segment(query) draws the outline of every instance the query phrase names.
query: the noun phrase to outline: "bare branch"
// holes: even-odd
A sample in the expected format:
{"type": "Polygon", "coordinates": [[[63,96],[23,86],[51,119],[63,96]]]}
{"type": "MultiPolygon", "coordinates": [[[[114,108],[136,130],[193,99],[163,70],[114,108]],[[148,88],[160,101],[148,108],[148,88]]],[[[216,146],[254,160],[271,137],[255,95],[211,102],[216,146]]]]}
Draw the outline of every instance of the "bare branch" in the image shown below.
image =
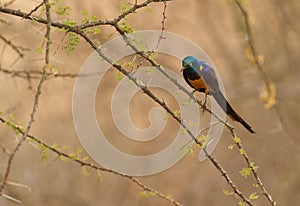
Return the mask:
{"type": "Polygon", "coordinates": [[[0,39],[2,40],[8,45],[17,53],[18,53],[18,55],[22,58],[24,57],[24,53],[23,55],[22,51],[29,51],[29,49],[23,48],[24,47],[14,45],[11,41],[7,39],[2,35],[0,33],[0,39]]]}
{"type": "Polygon", "coordinates": [[[162,19],[161,23],[162,25],[161,29],[161,33],[160,35],[156,46],[155,49],[158,49],[160,44],[161,40],[165,39],[164,34],[165,28],[166,30],[165,23],[167,17],[166,16],[167,3],[168,2],[164,1],[164,6],[162,14],[162,19]]]}
{"type": "MultiPolygon", "coordinates": [[[[26,16],[27,17],[31,16],[34,12],[35,12],[41,7],[44,5],[44,2],[42,2],[39,4],[29,12],[26,16]]],[[[25,17],[24,16],[24,18],[25,18],[25,17]]]]}
{"type": "Polygon", "coordinates": [[[1,191],[0,196],[2,196],[7,199],[13,202],[20,204],[22,204],[22,202],[21,201],[17,199],[2,192],[1,191]]]}

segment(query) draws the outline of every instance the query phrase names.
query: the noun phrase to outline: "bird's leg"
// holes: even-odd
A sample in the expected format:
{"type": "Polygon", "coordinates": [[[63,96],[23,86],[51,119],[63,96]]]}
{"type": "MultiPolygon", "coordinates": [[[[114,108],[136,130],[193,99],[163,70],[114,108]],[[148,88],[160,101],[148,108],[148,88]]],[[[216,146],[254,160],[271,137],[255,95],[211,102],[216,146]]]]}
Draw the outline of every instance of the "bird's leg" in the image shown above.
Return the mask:
{"type": "Polygon", "coordinates": [[[209,94],[205,93],[205,98],[202,108],[202,115],[204,113],[206,109],[207,97],[207,95],[209,94]]]}
{"type": "MultiPolygon", "coordinates": [[[[194,93],[198,90],[194,89],[191,93],[190,91],[190,95],[193,96],[194,96],[194,93]]],[[[193,100],[193,98],[189,97],[190,100],[193,100]]]]}

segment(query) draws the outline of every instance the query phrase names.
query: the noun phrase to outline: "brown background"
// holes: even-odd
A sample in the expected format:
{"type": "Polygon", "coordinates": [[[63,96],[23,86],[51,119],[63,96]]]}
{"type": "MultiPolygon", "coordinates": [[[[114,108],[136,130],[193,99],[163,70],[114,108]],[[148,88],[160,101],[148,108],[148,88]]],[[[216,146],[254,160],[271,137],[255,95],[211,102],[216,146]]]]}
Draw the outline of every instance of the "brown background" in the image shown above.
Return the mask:
{"type": "MultiPolygon", "coordinates": [[[[259,101],[259,95],[263,82],[255,66],[248,62],[245,56],[246,43],[242,17],[235,4],[230,1],[215,1],[177,0],[168,3],[167,10],[166,30],[183,36],[199,45],[210,56],[222,77],[228,99],[236,109],[255,129],[257,134],[251,135],[238,124],[232,123],[237,129],[238,136],[242,138],[246,150],[253,161],[260,166],[258,172],[266,188],[280,205],[295,205],[300,202],[300,186],[299,125],[300,121],[298,105],[300,90],[299,84],[300,24],[300,4],[298,0],[282,1],[278,0],[250,1],[246,5],[249,10],[256,45],[259,52],[265,56],[264,70],[276,85],[278,95],[277,103],[280,114],[286,125],[284,130],[275,109],[265,110],[263,103],[259,101]]],[[[129,180],[110,174],[102,173],[104,180],[98,183],[95,172],[89,170],[90,176],[84,177],[79,166],[71,162],[61,162],[52,154],[47,161],[42,162],[40,150],[26,142],[17,154],[13,164],[10,180],[28,185],[32,191],[12,186],[7,186],[6,193],[21,200],[26,205],[169,205],[165,201],[154,197],[143,198],[139,195],[140,189],[129,180]]],[[[139,178],[143,183],[165,194],[172,194],[173,198],[184,205],[237,205],[238,200],[233,196],[224,196],[222,189],[229,189],[225,181],[209,161],[197,162],[198,149],[195,156],[187,156],[175,166],[164,172],[155,175],[139,178]]],[[[31,133],[50,144],[68,145],[75,150],[79,143],[72,120],[72,95],[75,78],[56,78],[48,81],[44,85],[34,125],[31,133]]],[[[14,64],[17,54],[1,41],[1,54],[0,67],[12,70],[36,70],[41,69],[43,55],[37,53],[33,50],[42,44],[45,27],[16,17],[0,14],[0,18],[8,21],[11,25],[0,24],[1,34],[17,44],[32,50],[14,64]]],[[[149,148],[146,144],[131,144],[114,129],[108,109],[109,103],[100,99],[109,96],[118,82],[114,77],[116,71],[112,69],[98,91],[96,107],[98,121],[117,147],[128,149],[133,153],[139,150],[153,152],[158,151],[170,143],[178,125],[172,121],[168,122],[166,130],[149,148]]],[[[28,121],[37,82],[32,81],[33,90],[28,89],[27,80],[0,73],[0,107],[4,117],[25,126],[28,121]]],[[[236,149],[232,151],[226,148],[232,143],[229,132],[225,131],[221,140],[213,155],[219,161],[241,190],[247,195],[256,190],[251,184],[255,182],[252,176],[245,179],[237,172],[246,165],[236,149]]],[[[63,41],[63,34],[55,30],[52,34],[53,39],[51,61],[58,69],[60,73],[77,73],[92,50],[83,40],[69,56],[60,47],[63,41]]],[[[85,10],[102,18],[114,18],[119,12],[120,2],[107,0],[95,1],[74,1],[66,0],[65,4],[70,5],[72,9],[70,18],[80,21],[81,17],[80,11],[85,10]]],[[[131,16],[131,21],[136,30],[161,29],[163,4],[151,5],[152,13],[142,10],[131,16]]],[[[131,112],[133,120],[139,127],[144,128],[149,124],[147,117],[148,111],[155,103],[143,94],[138,93],[132,103],[131,112]]],[[[0,145],[9,149],[14,146],[16,135],[3,123],[0,127],[0,145]]],[[[37,3],[33,1],[19,1],[12,4],[12,8],[30,11],[37,3]]],[[[110,27],[101,27],[101,35],[97,36],[103,43],[111,39],[105,36],[114,32],[110,27]]],[[[171,64],[162,58],[161,63],[170,67],[179,73],[180,61],[175,59],[171,64]]],[[[0,177],[2,177],[7,161],[7,156],[0,151],[0,177]]],[[[167,101],[176,108],[173,97],[162,92],[167,101]]],[[[0,205],[16,205],[6,199],[0,197],[0,205]]],[[[255,205],[267,205],[265,198],[260,196],[255,205]]],[[[55,20],[62,20],[62,17],[54,17],[55,20]]],[[[203,118],[209,118],[206,113],[203,118]]]]}

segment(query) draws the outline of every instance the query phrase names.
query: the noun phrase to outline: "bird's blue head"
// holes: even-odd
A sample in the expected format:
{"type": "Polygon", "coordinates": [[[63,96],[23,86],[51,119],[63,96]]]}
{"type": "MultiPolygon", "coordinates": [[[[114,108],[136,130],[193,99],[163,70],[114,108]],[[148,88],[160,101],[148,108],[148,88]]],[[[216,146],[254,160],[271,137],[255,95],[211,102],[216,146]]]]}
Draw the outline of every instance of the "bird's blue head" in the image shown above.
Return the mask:
{"type": "Polygon", "coordinates": [[[200,65],[198,60],[193,56],[189,56],[185,57],[182,61],[182,71],[186,69],[194,69],[192,70],[197,71],[199,69],[200,65]]]}

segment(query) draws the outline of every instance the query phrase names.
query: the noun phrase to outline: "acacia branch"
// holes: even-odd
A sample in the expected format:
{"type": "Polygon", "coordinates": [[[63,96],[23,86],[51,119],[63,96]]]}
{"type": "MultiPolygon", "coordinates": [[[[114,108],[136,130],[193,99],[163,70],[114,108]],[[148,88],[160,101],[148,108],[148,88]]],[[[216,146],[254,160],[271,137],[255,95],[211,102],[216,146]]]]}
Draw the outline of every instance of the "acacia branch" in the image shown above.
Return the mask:
{"type": "MultiPolygon", "coordinates": [[[[167,113],[171,115],[173,119],[175,119],[193,140],[194,142],[202,148],[204,152],[207,157],[217,169],[225,179],[226,181],[233,190],[235,194],[236,194],[246,203],[251,206],[253,205],[247,197],[241,192],[239,190],[233,182],[227,173],[217,161],[208,153],[206,149],[203,145],[197,138],[189,129],[182,119],[179,118],[165,103],[165,102],[159,99],[150,91],[145,83],[141,83],[134,77],[133,77],[131,73],[126,71],[121,65],[114,63],[114,61],[105,56],[103,52],[98,48],[97,44],[92,41],[83,31],[77,29],[76,33],[82,37],[98,54],[102,58],[106,61],[112,66],[122,73],[138,87],[153,100],[157,103],[163,108],[164,108],[167,113]]],[[[152,60],[147,57],[142,51],[137,51],[137,53],[143,55],[141,56],[153,63],[156,67],[161,69],[164,72],[159,65],[152,60]]],[[[174,81],[183,88],[175,79],[174,81]]],[[[204,105],[203,108],[208,109],[204,105]]],[[[136,50],[138,48],[132,47],[136,50]]],[[[188,91],[186,92],[191,95],[188,91]]]]}
{"type": "MultiPolygon", "coordinates": [[[[246,27],[247,41],[255,64],[257,69],[258,70],[261,77],[265,84],[269,94],[270,95],[272,91],[270,90],[272,82],[266,73],[263,67],[263,63],[260,62],[258,57],[258,53],[257,49],[255,45],[253,34],[250,24],[250,20],[249,15],[245,8],[243,6],[240,0],[235,0],[235,2],[242,14],[244,19],[245,29],[246,27]]],[[[257,182],[257,183],[262,191],[262,193],[267,199],[270,203],[271,205],[275,206],[276,204],[271,195],[265,188],[255,169],[251,167],[250,163],[251,163],[250,159],[246,153],[242,153],[243,156],[248,165],[248,167],[252,169],[251,170],[257,182]]],[[[279,118],[279,120],[284,129],[287,131],[285,122],[278,107],[274,105],[276,111],[279,118]]],[[[237,142],[238,143],[236,143],[239,149],[243,149],[243,148],[242,144],[237,142]]]]}
{"type": "Polygon", "coordinates": [[[267,88],[269,89],[269,85],[270,85],[272,81],[270,80],[268,76],[264,70],[263,65],[259,60],[259,56],[254,42],[253,33],[250,25],[250,21],[248,13],[239,0],[235,0],[235,2],[237,5],[243,16],[244,20],[245,28],[246,28],[247,40],[251,52],[253,57],[253,60],[267,88]]]}
{"type": "MultiPolygon", "coordinates": [[[[118,22],[128,15],[135,12],[137,9],[142,8],[153,2],[167,2],[163,0],[149,0],[145,2],[140,4],[136,4],[129,10],[123,13],[116,18],[112,20],[101,20],[94,22],[87,23],[77,26],[72,27],[59,22],[54,22],[48,21],[42,18],[27,14],[21,11],[0,7],[1,12],[21,17],[38,22],[44,24],[50,25],[57,28],[61,28],[65,29],[69,32],[73,32],[81,36],[96,52],[105,60],[113,66],[119,71],[125,75],[131,80],[146,94],[152,99],[159,104],[186,130],[191,137],[198,145],[202,146],[201,142],[192,134],[182,120],[162,101],[158,99],[155,95],[151,93],[146,84],[139,83],[135,77],[133,77],[131,73],[126,71],[123,67],[115,63],[110,59],[104,55],[104,54],[98,47],[86,34],[83,29],[100,25],[106,25],[113,26],[123,37],[127,43],[131,41],[126,41],[127,33],[123,31],[118,24],[118,22]]],[[[149,62],[163,74],[167,77],[181,90],[191,97],[195,101],[205,110],[214,116],[225,125],[230,131],[232,136],[235,137],[234,128],[224,121],[203,105],[200,102],[175,80],[169,77],[169,76],[163,69],[160,65],[156,63],[153,59],[149,58],[149,52],[145,52],[138,50],[134,45],[130,44],[128,45],[135,50],[134,51],[149,62]]],[[[208,158],[212,163],[224,177],[226,181],[238,196],[245,202],[249,205],[253,205],[238,189],[234,184],[226,172],[216,160],[212,156],[208,155],[205,148],[203,149],[206,154],[208,158]]],[[[249,163],[250,161],[248,157],[249,163]]]]}
{"type": "Polygon", "coordinates": [[[37,111],[38,104],[40,95],[41,95],[42,85],[46,79],[46,67],[47,67],[49,63],[50,43],[50,36],[51,26],[50,22],[51,22],[50,10],[50,6],[48,0],[44,0],[44,3],[46,7],[47,25],[47,30],[45,36],[46,40],[47,38],[46,51],[45,60],[45,64],[43,68],[43,74],[38,84],[36,94],[35,92],[33,107],[30,116],[30,118],[25,131],[24,132],[22,136],[18,141],[8,158],[6,169],[4,175],[4,176],[0,185],[0,195],[4,195],[3,190],[4,190],[8,180],[10,174],[13,161],[14,158],[16,154],[26,139],[29,133],[34,122],[35,115],[37,111]]]}
{"type": "MultiPolygon", "coordinates": [[[[87,167],[93,169],[97,171],[101,171],[117,175],[125,178],[128,179],[134,183],[144,191],[152,193],[169,202],[176,206],[181,206],[181,204],[170,197],[161,193],[158,191],[146,185],[141,182],[136,178],[132,176],[121,173],[114,170],[102,167],[95,165],[92,163],[82,160],[78,158],[74,158],[74,156],[70,156],[70,155],[57,149],[57,148],[46,143],[39,138],[28,133],[27,136],[28,138],[37,144],[42,148],[46,148],[47,149],[55,154],[60,157],[63,157],[78,164],[83,167],[87,167]]],[[[22,134],[22,136],[26,135],[25,131],[20,127],[1,117],[0,116],[0,121],[4,124],[9,125],[10,127],[14,132],[22,134]]]]}
{"type": "MultiPolygon", "coordinates": [[[[202,147],[201,142],[195,137],[184,123],[164,102],[160,100],[149,90],[145,84],[140,84],[135,77],[134,77],[121,66],[113,62],[112,60],[105,56],[103,52],[98,48],[97,44],[92,41],[86,34],[82,29],[87,28],[86,24],[81,25],[73,27],[63,24],[59,22],[52,22],[51,25],[58,28],[63,28],[70,32],[76,33],[82,37],[98,54],[100,56],[119,71],[125,75],[141,89],[145,93],[152,99],[159,104],[181,125],[196,143],[202,147]]],[[[159,64],[158,64],[152,59],[148,57],[150,56],[146,53],[137,49],[133,44],[129,44],[134,50],[138,54],[148,61],[167,77],[173,81],[176,86],[187,94],[199,104],[204,109],[216,117],[219,117],[203,105],[188,91],[175,80],[168,75],[162,68],[159,64]]],[[[226,172],[216,160],[212,156],[208,154],[205,148],[203,150],[208,158],[221,174],[229,185],[233,190],[243,201],[249,205],[253,205],[247,197],[241,192],[237,188],[226,172]]],[[[44,24],[48,22],[41,18],[33,16],[26,16],[24,12],[4,9],[0,7],[0,11],[22,17],[39,22],[44,24]]],[[[128,38],[126,33],[122,30],[118,24],[118,19],[113,22],[108,23],[116,29],[125,39],[128,38]]],[[[235,129],[219,118],[219,120],[232,130],[235,129]]],[[[138,8],[143,8],[139,5],[136,5],[132,11],[134,11],[138,8]]],[[[147,4],[143,3],[140,5],[147,6],[147,4]]],[[[146,1],[149,2],[155,2],[153,1],[146,1]]],[[[124,15],[127,16],[126,12],[124,15]]],[[[128,43],[129,41],[125,41],[128,43]]]]}
{"type": "Polygon", "coordinates": [[[161,29],[161,33],[158,39],[157,45],[156,45],[155,49],[158,49],[160,44],[163,39],[165,39],[164,34],[165,28],[166,30],[165,23],[165,22],[167,18],[166,13],[167,5],[167,1],[164,1],[164,5],[162,14],[161,29]]]}

